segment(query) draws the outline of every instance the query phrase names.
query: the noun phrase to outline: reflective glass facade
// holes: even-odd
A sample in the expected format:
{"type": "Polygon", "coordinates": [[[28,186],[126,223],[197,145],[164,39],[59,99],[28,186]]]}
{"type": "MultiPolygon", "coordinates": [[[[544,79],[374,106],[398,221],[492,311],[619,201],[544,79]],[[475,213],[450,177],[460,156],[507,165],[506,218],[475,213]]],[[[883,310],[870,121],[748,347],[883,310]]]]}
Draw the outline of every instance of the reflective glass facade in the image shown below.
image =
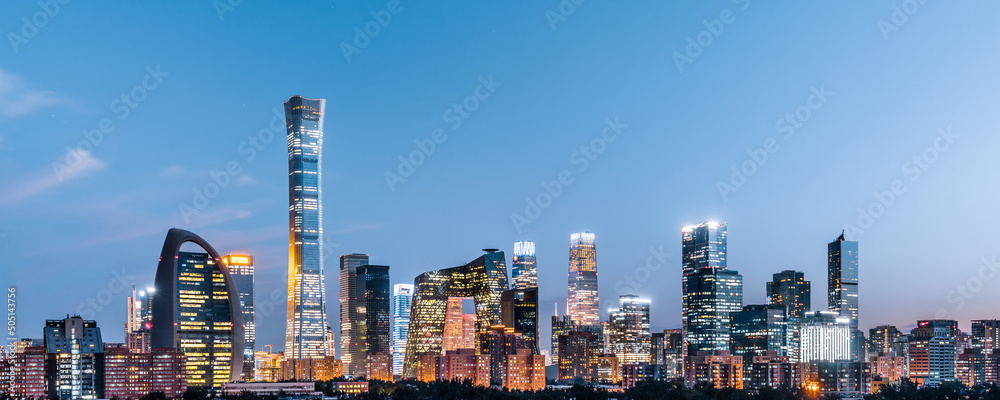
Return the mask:
{"type": "Polygon", "coordinates": [[[701,268],[687,277],[686,287],[687,297],[685,319],[685,336],[688,354],[694,354],[699,351],[728,351],[730,346],[730,313],[741,311],[743,293],[742,289],[743,279],[739,272],[714,268],[701,268]]]}
{"type": "Polygon", "coordinates": [[[611,350],[617,357],[620,364],[627,364],[650,363],[652,354],[651,347],[650,316],[650,303],[648,299],[642,299],[634,295],[621,295],[619,299],[619,309],[609,311],[610,346],[611,350]]]}
{"type": "Polygon", "coordinates": [[[509,287],[504,252],[489,249],[487,253],[466,265],[423,273],[414,280],[415,291],[411,308],[410,321],[404,367],[404,377],[417,378],[418,356],[428,354],[441,355],[448,297],[473,297],[476,309],[476,330],[480,332],[501,324],[501,293],[509,287]]]}
{"type": "Polygon", "coordinates": [[[787,356],[789,352],[788,344],[787,323],[784,305],[746,305],[741,311],[731,313],[730,344],[732,354],[743,356],[745,365],[751,364],[754,356],[763,356],[767,351],[776,352],[778,356],[787,356]]]}
{"type": "Polygon", "coordinates": [[[568,289],[568,297],[567,302],[568,314],[574,323],[578,325],[594,325],[599,324],[599,313],[598,282],[596,252],[596,239],[595,234],[588,232],[572,234],[569,258],[568,289]]]}
{"type": "Polygon", "coordinates": [[[365,254],[351,253],[340,257],[340,354],[344,369],[344,373],[350,376],[361,373],[365,366],[363,362],[359,363],[361,359],[360,334],[359,326],[360,320],[359,311],[360,307],[359,300],[364,294],[358,292],[359,288],[357,276],[357,268],[369,264],[369,256],[365,254]]]}
{"type": "MultiPolygon", "coordinates": [[[[179,349],[186,356],[187,380],[188,386],[219,387],[223,383],[230,381],[230,369],[232,361],[233,324],[230,312],[230,295],[227,290],[223,276],[218,264],[205,253],[195,253],[181,252],[178,257],[177,298],[177,332],[179,349]]],[[[240,377],[231,377],[235,380],[240,377]]]]}
{"type": "Polygon", "coordinates": [[[221,259],[228,267],[238,292],[243,313],[245,345],[243,352],[243,367],[241,380],[253,380],[254,373],[255,327],[255,310],[254,306],[255,288],[255,269],[253,256],[239,254],[228,254],[221,259]]]}
{"type": "Polygon", "coordinates": [[[285,352],[286,358],[294,360],[310,357],[324,357],[327,352],[325,329],[327,325],[325,307],[325,281],[323,267],[322,206],[321,174],[322,166],[323,125],[325,106],[325,99],[310,99],[294,96],[284,103],[287,131],[289,182],[289,258],[287,314],[285,352]]]}
{"type": "Polygon", "coordinates": [[[393,288],[392,340],[393,352],[393,375],[400,376],[403,374],[403,362],[405,357],[408,332],[410,320],[410,312],[411,304],[414,288],[412,284],[395,284],[393,288]]]}
{"type": "Polygon", "coordinates": [[[366,367],[370,356],[381,355],[385,365],[380,370],[387,373],[390,369],[392,352],[390,334],[391,315],[390,282],[389,266],[381,265],[366,265],[357,268],[357,276],[360,296],[359,307],[359,325],[360,339],[359,343],[362,359],[357,360],[359,367],[366,367]]]}
{"type": "Polygon", "coordinates": [[[845,240],[843,234],[835,241],[828,244],[828,288],[829,310],[837,312],[843,316],[851,319],[851,329],[858,329],[858,242],[845,240]]]}
{"type": "MultiPolygon", "coordinates": [[[[686,342],[690,342],[692,337],[697,337],[705,333],[688,334],[690,320],[695,319],[702,320],[710,317],[703,315],[705,311],[699,311],[697,316],[693,318],[689,314],[695,305],[689,295],[689,289],[693,287],[701,287],[704,282],[689,282],[689,278],[703,270],[709,270],[708,274],[697,278],[704,281],[711,278],[712,270],[727,270],[727,225],[713,222],[705,222],[701,224],[682,227],[682,328],[686,342]]],[[[694,348],[701,349],[703,340],[693,339],[700,343],[694,348]]],[[[705,294],[700,294],[699,301],[705,301],[705,294]]],[[[736,305],[735,311],[739,311],[742,303],[736,305]]],[[[718,346],[712,345],[708,347],[712,349],[718,346]]],[[[705,321],[701,322],[703,327],[705,321]]]]}
{"type": "Polygon", "coordinates": [[[516,289],[505,291],[502,296],[502,321],[504,326],[513,328],[515,330],[522,333],[525,338],[529,340],[533,354],[539,354],[538,318],[539,314],[538,305],[538,287],[526,289],[516,289]]]}
{"type": "Polygon", "coordinates": [[[537,288],[538,281],[537,270],[537,265],[535,253],[535,243],[530,241],[520,241],[514,243],[514,250],[511,269],[512,289],[522,289],[537,288]]]}

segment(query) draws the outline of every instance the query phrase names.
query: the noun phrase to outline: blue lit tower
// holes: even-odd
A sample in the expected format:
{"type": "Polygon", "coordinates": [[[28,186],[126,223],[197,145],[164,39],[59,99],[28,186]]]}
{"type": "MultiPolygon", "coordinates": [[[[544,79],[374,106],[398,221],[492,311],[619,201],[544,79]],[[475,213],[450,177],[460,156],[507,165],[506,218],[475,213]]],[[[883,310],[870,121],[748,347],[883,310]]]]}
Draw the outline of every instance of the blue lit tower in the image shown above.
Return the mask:
{"type": "Polygon", "coordinates": [[[288,290],[285,353],[286,358],[292,360],[325,356],[327,352],[326,336],[325,283],[323,264],[322,203],[321,187],[324,99],[309,99],[298,96],[293,96],[284,103],[287,131],[289,182],[289,253],[288,290]]]}

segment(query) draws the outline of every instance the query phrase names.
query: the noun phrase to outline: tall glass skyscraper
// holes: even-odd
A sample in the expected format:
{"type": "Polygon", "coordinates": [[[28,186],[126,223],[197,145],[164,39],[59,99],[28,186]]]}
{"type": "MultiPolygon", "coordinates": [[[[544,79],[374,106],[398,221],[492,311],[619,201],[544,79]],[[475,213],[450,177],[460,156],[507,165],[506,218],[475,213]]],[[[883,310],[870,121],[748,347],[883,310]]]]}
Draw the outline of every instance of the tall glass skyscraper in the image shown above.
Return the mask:
{"type": "Polygon", "coordinates": [[[255,310],[254,306],[255,288],[255,269],[253,256],[237,254],[228,254],[221,259],[228,268],[238,291],[243,315],[245,343],[243,354],[243,361],[242,380],[252,381],[254,377],[255,325],[255,310]]]}
{"type": "Polygon", "coordinates": [[[727,225],[713,222],[706,222],[702,224],[682,227],[682,330],[684,334],[686,354],[694,354],[698,351],[714,351],[729,350],[729,331],[730,313],[742,310],[742,276],[736,271],[727,270],[727,225]]]}
{"type": "MultiPolygon", "coordinates": [[[[362,371],[366,371],[368,356],[381,355],[388,357],[392,355],[390,332],[391,328],[391,318],[390,279],[389,266],[368,264],[357,268],[357,272],[359,300],[359,322],[361,358],[355,360],[358,366],[362,371]]],[[[384,372],[388,373],[391,363],[386,363],[384,372]]]]}
{"type": "Polygon", "coordinates": [[[358,268],[369,264],[369,258],[367,254],[352,253],[340,256],[340,354],[345,374],[351,376],[361,373],[365,367],[364,363],[358,363],[361,359],[361,333],[359,326],[361,319],[359,313],[360,308],[359,299],[364,294],[358,292],[359,288],[357,273],[358,268]]]}
{"type": "Polygon", "coordinates": [[[619,309],[609,311],[610,346],[611,352],[617,356],[619,363],[626,364],[651,363],[650,303],[648,299],[642,299],[634,295],[620,295],[619,300],[619,309]]]}
{"type": "Polygon", "coordinates": [[[393,302],[392,335],[393,357],[393,375],[400,376],[403,374],[403,362],[405,357],[408,332],[410,320],[410,307],[414,289],[413,284],[397,284],[393,286],[393,302]]]}
{"type": "Polygon", "coordinates": [[[599,315],[598,282],[596,252],[596,238],[594,232],[572,233],[569,258],[568,291],[567,307],[569,316],[575,325],[599,325],[599,315]]]}
{"type": "Polygon", "coordinates": [[[535,253],[535,246],[534,242],[528,241],[519,241],[514,243],[514,249],[511,272],[512,289],[523,289],[536,288],[538,283],[537,268],[535,253]]]}
{"type": "Polygon", "coordinates": [[[327,351],[325,329],[327,325],[325,305],[325,283],[323,263],[322,208],[321,172],[322,168],[323,124],[325,108],[325,99],[309,99],[298,96],[293,96],[284,103],[287,131],[289,182],[289,254],[288,289],[285,356],[291,360],[326,356],[327,351]]]}
{"type": "Polygon", "coordinates": [[[828,288],[829,310],[839,313],[843,317],[851,318],[851,329],[858,329],[858,241],[846,241],[842,233],[836,240],[828,244],[828,288]]]}
{"type": "Polygon", "coordinates": [[[851,361],[862,361],[865,346],[861,343],[864,339],[863,335],[859,329],[858,316],[859,311],[858,304],[858,242],[854,241],[846,241],[843,232],[836,240],[828,244],[828,294],[829,310],[849,319],[852,338],[851,343],[851,361]]]}

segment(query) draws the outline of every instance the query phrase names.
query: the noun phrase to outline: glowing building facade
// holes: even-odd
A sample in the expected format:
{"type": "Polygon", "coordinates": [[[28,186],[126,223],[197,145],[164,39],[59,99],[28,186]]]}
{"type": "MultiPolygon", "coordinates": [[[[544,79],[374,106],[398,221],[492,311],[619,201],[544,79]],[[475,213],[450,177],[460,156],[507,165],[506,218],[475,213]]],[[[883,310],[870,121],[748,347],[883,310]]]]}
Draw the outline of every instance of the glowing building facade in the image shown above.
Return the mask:
{"type": "Polygon", "coordinates": [[[609,310],[610,347],[612,353],[616,355],[618,360],[622,364],[629,364],[650,363],[652,357],[650,323],[650,303],[648,299],[642,299],[634,295],[621,295],[619,299],[619,310],[609,310]]]}
{"type": "Polygon", "coordinates": [[[238,292],[243,313],[245,344],[243,354],[243,367],[241,379],[251,381],[254,376],[255,326],[255,309],[254,305],[255,291],[255,269],[253,256],[238,254],[229,254],[221,258],[231,273],[238,292]]]}
{"type": "Polygon", "coordinates": [[[849,318],[851,333],[851,361],[862,361],[864,352],[863,335],[859,329],[858,316],[859,312],[858,293],[858,241],[846,241],[843,232],[836,240],[828,244],[828,300],[829,310],[837,313],[842,317],[849,318]]]}
{"type": "Polygon", "coordinates": [[[487,253],[466,265],[423,273],[414,280],[415,291],[412,302],[404,366],[404,378],[418,378],[418,358],[422,355],[441,355],[447,306],[449,297],[472,297],[475,303],[476,313],[476,330],[480,332],[501,324],[501,299],[503,291],[509,287],[507,277],[504,253],[495,249],[485,249],[487,253]]]}
{"type": "Polygon", "coordinates": [[[537,288],[538,282],[537,269],[537,265],[535,253],[535,243],[530,241],[519,241],[514,243],[514,251],[511,266],[511,281],[513,289],[524,289],[537,288]]]}
{"type": "Polygon", "coordinates": [[[849,361],[851,357],[851,337],[849,319],[834,312],[822,311],[806,313],[802,323],[801,332],[801,362],[808,363],[824,361],[828,362],[849,361]]]}
{"type": "Polygon", "coordinates": [[[728,350],[728,313],[741,310],[742,304],[742,277],[734,271],[727,271],[727,225],[713,222],[706,222],[702,224],[682,227],[682,329],[685,339],[685,353],[693,355],[700,351],[719,351],[728,350]]]}
{"type": "Polygon", "coordinates": [[[568,289],[568,297],[567,302],[569,315],[574,324],[581,325],[599,325],[599,315],[598,282],[596,250],[596,238],[595,234],[588,232],[572,234],[569,258],[568,289]]]}
{"type": "Polygon", "coordinates": [[[414,287],[412,284],[397,284],[393,286],[392,333],[393,359],[393,376],[402,376],[403,372],[403,361],[405,357],[408,332],[410,320],[410,310],[414,287]]]}
{"type": "Polygon", "coordinates": [[[364,294],[359,292],[359,288],[356,269],[369,264],[369,256],[365,254],[352,253],[340,256],[340,353],[341,359],[344,364],[345,374],[352,376],[361,373],[365,366],[361,358],[361,332],[359,328],[361,322],[359,313],[360,307],[359,300],[364,294]]]}
{"type": "Polygon", "coordinates": [[[287,131],[289,185],[289,252],[285,352],[286,358],[294,360],[325,356],[327,352],[326,334],[325,282],[323,264],[322,199],[321,178],[325,99],[309,99],[293,95],[284,105],[287,131]]]}
{"type": "Polygon", "coordinates": [[[203,239],[193,233],[175,228],[168,232],[160,257],[155,280],[156,295],[153,301],[152,348],[173,348],[184,354],[186,362],[187,387],[220,387],[222,383],[239,380],[242,372],[243,354],[245,343],[243,313],[238,292],[233,277],[217,252],[203,239]],[[205,253],[179,252],[181,245],[191,241],[204,249],[205,253]]]}

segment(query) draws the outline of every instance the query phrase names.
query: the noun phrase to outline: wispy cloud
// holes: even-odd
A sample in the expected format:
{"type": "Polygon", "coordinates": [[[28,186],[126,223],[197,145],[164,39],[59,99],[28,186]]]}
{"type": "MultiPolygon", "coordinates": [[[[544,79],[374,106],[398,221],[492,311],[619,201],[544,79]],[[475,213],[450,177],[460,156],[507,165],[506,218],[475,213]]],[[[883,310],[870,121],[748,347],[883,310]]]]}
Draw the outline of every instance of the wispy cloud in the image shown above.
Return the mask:
{"type": "Polygon", "coordinates": [[[75,167],[64,171],[60,174],[55,173],[51,168],[47,168],[26,174],[18,181],[0,190],[0,205],[5,205],[15,203],[42,193],[63,183],[85,175],[91,171],[102,168],[105,164],[95,158],[91,154],[71,149],[67,154],[66,159],[78,160],[75,167]]]}
{"type": "Polygon", "coordinates": [[[26,84],[22,78],[6,71],[0,69],[0,117],[10,119],[28,115],[36,111],[59,103],[62,100],[51,91],[41,91],[32,89],[26,84]]]}

